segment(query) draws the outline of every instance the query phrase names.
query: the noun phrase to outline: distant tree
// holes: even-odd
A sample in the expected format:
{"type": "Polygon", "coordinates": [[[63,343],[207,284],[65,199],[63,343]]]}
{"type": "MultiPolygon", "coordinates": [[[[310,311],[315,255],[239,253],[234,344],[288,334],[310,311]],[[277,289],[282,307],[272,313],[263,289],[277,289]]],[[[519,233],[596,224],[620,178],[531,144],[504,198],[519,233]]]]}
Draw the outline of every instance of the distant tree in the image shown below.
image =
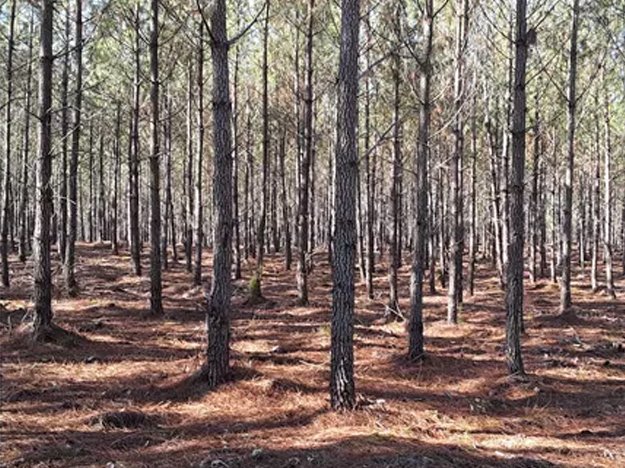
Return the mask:
{"type": "Polygon", "coordinates": [[[577,95],[576,91],[577,69],[577,47],[579,12],[579,0],[572,0],[572,17],[571,21],[567,92],[567,161],[564,182],[564,197],[562,231],[562,275],[560,281],[560,311],[564,313],[570,310],[572,304],[571,289],[571,278],[572,230],[573,180],[575,149],[575,142],[577,95]]]}

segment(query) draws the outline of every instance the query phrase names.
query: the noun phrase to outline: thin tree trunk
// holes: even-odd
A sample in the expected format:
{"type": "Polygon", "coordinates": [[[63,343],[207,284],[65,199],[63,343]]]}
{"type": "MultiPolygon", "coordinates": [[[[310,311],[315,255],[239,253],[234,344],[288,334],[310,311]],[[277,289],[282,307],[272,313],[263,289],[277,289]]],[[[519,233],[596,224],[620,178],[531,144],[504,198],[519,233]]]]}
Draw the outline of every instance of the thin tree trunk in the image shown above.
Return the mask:
{"type": "MultiPolygon", "coordinates": [[[[593,217],[592,248],[591,271],[591,289],[593,293],[599,291],[598,275],[599,253],[601,225],[601,204],[600,200],[601,172],[600,130],[599,125],[599,118],[595,115],[595,159],[592,204],[593,217]]],[[[598,99],[595,95],[595,104],[598,108],[598,99]]]]}
{"type": "Polygon", "coordinates": [[[268,42],[269,20],[269,10],[270,4],[267,0],[263,36],[262,90],[262,161],[261,165],[262,169],[262,186],[260,216],[256,234],[257,251],[255,276],[250,283],[250,300],[256,301],[262,298],[262,277],[265,248],[265,239],[266,223],[269,200],[269,184],[270,170],[269,147],[270,143],[269,138],[269,120],[268,97],[268,42]]]}
{"type": "Polygon", "coordinates": [[[30,239],[28,223],[28,204],[29,196],[28,186],[30,142],[30,125],[32,90],[32,77],[34,22],[34,9],[31,9],[31,13],[29,23],[29,32],[26,80],[26,96],[24,116],[24,120],[21,177],[21,193],[19,211],[19,243],[18,254],[20,262],[25,262],[30,239]]]}
{"type": "Polygon", "coordinates": [[[66,250],[64,268],[65,285],[70,295],[76,293],[77,285],[75,274],[75,246],[77,235],[78,172],[78,162],[79,158],[82,108],[82,73],[83,69],[82,56],[82,0],[76,0],[75,25],[75,83],[73,110],[73,121],[71,150],[69,166],[68,191],[67,209],[69,216],[68,221],[66,250]]]}
{"type": "Polygon", "coordinates": [[[496,136],[497,128],[493,129],[490,117],[490,109],[487,105],[487,115],[486,126],[489,138],[489,143],[491,183],[492,215],[492,222],[494,233],[495,255],[495,261],[500,282],[500,286],[503,290],[505,283],[503,261],[503,241],[502,236],[500,208],[501,203],[501,193],[499,185],[499,177],[500,173],[497,161],[496,136]]]}
{"type": "Polygon", "coordinates": [[[556,172],[557,168],[556,152],[554,150],[554,155],[551,179],[551,212],[550,235],[550,276],[553,283],[557,283],[557,247],[556,243],[558,242],[556,232],[559,227],[559,223],[557,217],[556,172]]]}
{"type": "Polygon", "coordinates": [[[240,49],[237,45],[235,53],[233,80],[233,175],[233,188],[234,244],[234,278],[238,280],[242,277],[241,266],[241,247],[240,224],[239,195],[239,166],[240,152],[239,121],[239,73],[240,49]]]}
{"type": "Polygon", "coordinates": [[[533,146],[532,183],[532,189],[530,197],[530,256],[529,273],[531,282],[535,284],[537,277],[538,232],[538,223],[539,219],[538,212],[539,190],[539,171],[541,147],[539,101],[538,96],[539,90],[537,90],[535,102],[534,125],[533,146]]]}
{"type": "Polygon", "coordinates": [[[93,120],[89,120],[89,148],[88,171],[89,182],[88,195],[88,242],[93,244],[95,231],[94,226],[94,207],[95,203],[94,198],[94,143],[93,120]]]}
{"type": "Polygon", "coordinates": [[[187,99],[187,128],[186,137],[187,151],[186,174],[186,197],[185,222],[186,226],[185,239],[186,268],[189,273],[192,271],[193,233],[194,202],[193,175],[193,60],[190,58],[188,68],[187,99]]]}
{"type": "Polygon", "coordinates": [[[290,271],[292,262],[292,248],[290,212],[288,202],[285,165],[286,153],[286,129],[284,129],[280,139],[279,156],[281,185],[281,194],[280,192],[283,221],[285,248],[285,269],[290,271]]]}
{"type": "Polygon", "coordinates": [[[454,84],[454,108],[455,116],[453,125],[454,143],[453,159],[451,163],[451,207],[452,229],[451,250],[447,311],[447,322],[455,325],[458,320],[458,308],[461,301],[462,293],[463,237],[462,212],[462,163],[464,148],[464,121],[463,116],[464,92],[464,52],[466,37],[466,16],[468,12],[468,0],[459,0],[457,7],[456,50],[454,84]]]}
{"type": "Polygon", "coordinates": [[[306,54],[306,77],[304,103],[304,149],[300,169],[299,202],[298,224],[299,244],[299,250],[297,272],[298,298],[301,305],[308,305],[308,286],[309,214],[309,176],[313,147],[312,129],[313,119],[313,39],[314,17],[314,0],[309,0],[308,11],[308,20],[306,54]]]}
{"type": "Polygon", "coordinates": [[[40,43],[39,112],[39,147],[36,171],[34,251],[33,250],[34,308],[34,318],[33,335],[35,339],[43,339],[49,333],[52,326],[53,311],[51,302],[52,298],[52,281],[50,259],[50,222],[52,203],[51,170],[53,157],[51,139],[52,113],[52,82],[53,60],[53,20],[54,4],[52,0],[43,0],[41,12],[40,43]]]}
{"type": "Polygon", "coordinates": [[[113,194],[111,211],[112,215],[111,238],[111,247],[113,255],[119,255],[118,234],[119,212],[118,201],[120,170],[120,159],[121,137],[121,104],[118,100],[117,105],[115,127],[114,156],[113,189],[113,194]]]}
{"type": "Polygon", "coordinates": [[[562,276],[560,280],[560,312],[564,313],[570,310],[572,304],[571,291],[571,262],[572,240],[572,214],[573,192],[573,180],[575,145],[576,113],[577,96],[576,91],[577,59],[577,47],[579,4],[579,0],[573,0],[572,11],[571,35],[569,55],[569,68],[567,98],[568,109],[567,134],[567,162],[564,180],[564,198],[562,232],[562,276]]]}
{"type": "MultiPolygon", "coordinates": [[[[374,237],[374,225],[375,221],[374,204],[375,180],[373,176],[371,168],[372,164],[371,159],[371,112],[370,75],[368,72],[365,76],[364,107],[364,149],[366,180],[366,203],[367,207],[366,212],[367,218],[366,235],[367,239],[366,280],[366,284],[367,294],[370,300],[374,298],[373,277],[375,266],[374,237]]],[[[366,31],[367,43],[371,43],[371,33],[370,14],[366,15],[366,31]]],[[[366,47],[365,58],[365,64],[367,70],[371,65],[371,60],[370,47],[366,47]]]]}
{"type": "MultiPolygon", "coordinates": [[[[399,222],[400,224],[400,196],[401,160],[401,149],[400,96],[400,74],[401,60],[398,50],[393,55],[393,67],[392,71],[393,79],[393,148],[392,175],[390,195],[391,213],[391,230],[390,247],[389,270],[389,301],[387,306],[391,313],[399,314],[398,284],[398,272],[400,261],[399,222]]],[[[400,8],[394,13],[396,14],[395,27],[395,41],[401,41],[400,8]]]]}
{"type": "Polygon", "coordinates": [[[136,6],[134,21],[135,37],[134,49],[135,57],[135,67],[132,118],[132,151],[130,152],[129,169],[129,208],[130,246],[131,254],[135,275],[140,276],[142,273],[141,258],[141,244],[139,220],[139,125],[141,69],[140,56],[141,52],[140,45],[140,3],[138,2],[136,6]]]}
{"type": "Polygon", "coordinates": [[[426,258],[426,245],[428,233],[428,179],[427,172],[428,166],[430,118],[431,106],[430,93],[431,87],[430,83],[432,70],[431,63],[433,36],[434,11],[433,0],[426,0],[424,4],[423,26],[424,48],[422,59],[422,69],[420,77],[420,88],[421,106],[419,110],[419,132],[415,166],[415,189],[416,193],[415,206],[417,214],[414,219],[415,227],[415,239],[413,249],[413,259],[410,284],[410,310],[408,356],[410,360],[416,360],[422,358],[424,354],[423,315],[423,282],[426,258]]]}
{"type": "Polygon", "coordinates": [[[197,161],[195,179],[195,195],[194,199],[195,209],[194,225],[195,233],[195,254],[194,277],[194,285],[199,286],[202,282],[202,255],[204,235],[203,230],[203,213],[202,184],[204,136],[205,129],[204,124],[204,28],[204,24],[200,21],[199,30],[199,41],[197,51],[197,130],[197,161]]]}
{"type": "MultiPolygon", "coordinates": [[[[171,242],[172,252],[172,260],[176,265],[178,262],[178,258],[176,222],[176,217],[173,199],[172,176],[173,143],[172,128],[173,124],[172,119],[172,99],[171,94],[168,94],[167,103],[167,123],[165,136],[166,142],[166,148],[167,162],[166,171],[167,175],[166,198],[166,205],[168,212],[169,229],[170,237],[166,245],[171,242]]],[[[168,229],[166,223],[164,231],[165,237],[168,229]]]]}
{"type": "Polygon", "coordinates": [[[510,234],[508,246],[508,262],[506,270],[507,279],[506,284],[506,360],[509,374],[524,374],[521,345],[521,334],[523,330],[523,301],[524,287],[523,283],[524,261],[524,230],[525,212],[523,203],[525,156],[526,95],[525,90],[527,56],[533,30],[528,35],[526,19],[526,0],[516,0],[516,28],[513,105],[512,114],[512,159],[509,188],[510,192],[510,234]]]}
{"type": "Polygon", "coordinates": [[[605,265],[606,285],[607,294],[615,300],[616,296],[614,287],[612,257],[612,213],[611,209],[612,205],[611,180],[611,159],[612,155],[611,138],[610,105],[608,96],[606,91],[604,107],[605,144],[604,153],[604,229],[603,236],[605,265]]]}
{"type": "Polygon", "coordinates": [[[476,111],[477,101],[474,97],[472,105],[471,118],[471,160],[470,183],[470,216],[469,249],[468,275],[469,293],[472,297],[474,295],[475,281],[476,254],[477,246],[477,196],[476,191],[477,169],[477,132],[476,111]]]}
{"type": "Polygon", "coordinates": [[[624,197],[623,202],[621,217],[621,263],[622,275],[625,276],[625,199],[624,197]]]}
{"type": "MultiPolygon", "coordinates": [[[[70,55],[66,53],[63,59],[63,69],[61,81],[61,132],[62,138],[61,161],[60,177],[59,198],[59,204],[60,217],[58,237],[58,250],[61,261],[63,263],[66,251],[68,214],[67,205],[67,175],[69,127],[68,85],[69,79],[69,63],[70,55]]],[[[66,8],[65,29],[66,44],[69,50],[70,44],[70,9],[68,4],[66,8]]]]}
{"type": "Polygon", "coordinates": [[[151,207],[150,230],[151,251],[150,256],[151,261],[150,270],[150,315],[157,316],[163,314],[162,295],[161,262],[161,208],[160,203],[160,165],[161,151],[159,137],[160,133],[159,116],[159,63],[158,58],[159,14],[159,0],[151,0],[151,19],[152,27],[150,37],[150,64],[151,86],[150,92],[151,112],[150,188],[150,203],[151,207]]]}
{"type": "Polygon", "coordinates": [[[0,250],[2,261],[2,282],[3,286],[8,288],[10,283],[8,253],[9,247],[9,223],[11,222],[10,211],[11,173],[11,153],[12,145],[11,141],[12,135],[11,120],[12,122],[13,78],[13,61],[14,39],[14,32],[16,5],[17,0],[12,0],[9,21],[9,29],[6,71],[7,100],[5,110],[5,154],[4,177],[2,200],[1,229],[0,250]]]}
{"type": "Polygon", "coordinates": [[[104,142],[103,129],[100,129],[99,143],[98,170],[98,195],[97,199],[98,201],[97,205],[98,227],[98,242],[101,243],[105,240],[105,204],[104,181],[104,142]]]}
{"type": "Polygon", "coordinates": [[[247,109],[246,136],[246,155],[247,159],[246,164],[246,180],[245,201],[246,223],[246,258],[256,256],[255,244],[252,240],[252,231],[254,230],[255,218],[255,203],[252,202],[252,196],[255,192],[254,154],[253,153],[254,145],[252,129],[250,103],[248,96],[247,109]]]}

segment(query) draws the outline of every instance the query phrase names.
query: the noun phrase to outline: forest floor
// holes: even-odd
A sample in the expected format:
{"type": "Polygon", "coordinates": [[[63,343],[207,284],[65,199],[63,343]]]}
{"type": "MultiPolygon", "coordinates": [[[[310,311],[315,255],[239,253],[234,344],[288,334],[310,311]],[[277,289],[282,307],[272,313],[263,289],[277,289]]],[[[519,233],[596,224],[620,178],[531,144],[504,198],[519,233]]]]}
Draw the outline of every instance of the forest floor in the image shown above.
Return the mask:
{"type": "MultiPolygon", "coordinates": [[[[191,277],[179,263],[164,273],[165,318],[146,319],[149,279],[132,277],[128,255],[111,256],[107,245],[79,245],[78,256],[79,298],[69,299],[57,288],[54,303],[57,323],[85,338],[71,347],[30,343],[16,327],[29,304],[31,266],[12,263],[13,287],[3,293],[0,309],[1,383],[0,466],[218,467],[476,467],[625,466],[625,281],[619,277],[616,300],[589,291],[587,275],[574,276],[574,313],[558,317],[558,287],[547,280],[527,285],[525,314],[527,329],[523,344],[528,380],[520,383],[507,378],[503,359],[504,319],[503,296],[491,269],[480,267],[475,296],[465,298],[457,327],[445,324],[445,294],[426,295],[425,320],[427,358],[420,364],[404,360],[407,338],[403,323],[385,321],[386,275],[381,269],[375,281],[379,292],[373,301],[366,299],[363,285],[358,285],[355,334],[356,384],[361,409],[346,413],[330,412],[328,401],[331,281],[325,254],[317,253],[311,281],[311,306],[296,307],[295,273],[284,271],[282,257],[268,256],[262,291],[269,301],[254,307],[245,303],[249,264],[235,290],[232,319],[233,381],[211,393],[188,377],[200,366],[205,345],[201,289],[191,287],[191,277]],[[116,419],[106,412],[121,411],[135,416],[116,419]]],[[[402,308],[408,311],[408,265],[403,266],[401,280],[402,308]]],[[[60,267],[54,263],[55,284],[61,284],[60,267]]]]}

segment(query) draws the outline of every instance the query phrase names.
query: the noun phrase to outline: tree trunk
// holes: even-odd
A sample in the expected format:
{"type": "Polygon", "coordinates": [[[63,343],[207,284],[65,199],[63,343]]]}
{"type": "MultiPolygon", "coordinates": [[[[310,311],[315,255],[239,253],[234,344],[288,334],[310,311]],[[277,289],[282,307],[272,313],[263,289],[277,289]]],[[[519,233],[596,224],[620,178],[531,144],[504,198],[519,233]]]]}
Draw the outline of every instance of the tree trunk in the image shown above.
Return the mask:
{"type": "Polygon", "coordinates": [[[411,270],[410,291],[410,308],[408,358],[413,361],[422,358],[424,354],[423,311],[423,280],[425,271],[426,255],[426,245],[428,233],[428,178],[427,174],[428,164],[430,119],[431,105],[430,95],[431,81],[431,63],[433,34],[434,12],[433,0],[426,0],[424,5],[423,26],[424,48],[421,65],[420,88],[421,106],[419,110],[419,132],[415,166],[415,201],[416,215],[413,221],[415,225],[415,237],[413,249],[413,261],[411,270]]]}
{"type": "Polygon", "coordinates": [[[25,262],[29,245],[28,208],[29,193],[28,188],[29,163],[30,143],[30,125],[32,90],[32,66],[34,26],[34,14],[32,8],[29,23],[29,31],[26,86],[26,96],[24,118],[23,143],[22,153],[21,178],[21,193],[19,211],[19,243],[18,254],[20,262],[25,262]]]}
{"type": "Polygon", "coordinates": [[[476,111],[477,101],[475,96],[472,103],[471,118],[471,160],[470,183],[470,213],[469,252],[468,273],[469,293],[472,297],[474,295],[475,281],[476,252],[477,248],[477,196],[476,191],[477,169],[477,132],[476,111]]]}
{"type": "Polygon", "coordinates": [[[34,323],[33,332],[35,340],[44,338],[51,328],[53,314],[51,302],[52,298],[52,281],[50,259],[50,222],[52,203],[51,170],[53,156],[51,140],[52,112],[53,33],[53,20],[54,4],[52,0],[43,0],[41,12],[40,41],[39,110],[39,152],[36,166],[35,217],[34,246],[33,256],[34,300],[34,323]]]}
{"type": "Polygon", "coordinates": [[[250,283],[250,300],[256,301],[262,298],[262,276],[265,248],[265,239],[266,223],[269,200],[269,184],[270,171],[269,148],[269,120],[268,97],[268,46],[269,14],[270,4],[267,0],[263,36],[262,90],[262,161],[261,165],[262,169],[262,186],[260,216],[256,234],[257,251],[256,264],[256,268],[254,276],[250,283]]]}
{"type": "Polygon", "coordinates": [[[297,272],[298,300],[301,305],[308,305],[308,286],[309,214],[309,175],[313,149],[312,127],[313,121],[313,39],[314,17],[314,0],[309,0],[308,11],[308,20],[306,54],[306,77],[304,103],[304,149],[300,166],[299,203],[298,223],[299,249],[297,272]]]}
{"type": "Polygon", "coordinates": [[[526,15],[527,4],[525,0],[516,0],[516,28],[513,105],[512,114],[512,159],[509,188],[510,192],[510,234],[508,246],[508,262],[506,270],[507,279],[506,284],[506,360],[509,374],[524,374],[521,346],[520,340],[523,329],[523,301],[524,287],[523,283],[524,261],[524,233],[525,211],[523,202],[525,157],[526,94],[525,92],[527,55],[530,41],[527,30],[526,15]]]}
{"type": "MultiPolygon", "coordinates": [[[[374,227],[375,219],[374,212],[375,180],[371,168],[372,164],[371,145],[371,114],[370,73],[365,74],[364,111],[364,149],[366,180],[366,213],[367,217],[366,222],[367,251],[366,268],[366,284],[367,294],[370,300],[374,298],[373,277],[375,266],[374,237],[374,227]]],[[[367,43],[371,42],[371,33],[370,14],[366,15],[366,31],[367,43]]],[[[370,47],[367,47],[365,53],[365,64],[367,70],[371,65],[371,60],[370,47]]]]}
{"type": "Polygon", "coordinates": [[[283,222],[285,246],[285,269],[290,271],[292,262],[292,252],[291,225],[290,212],[288,202],[285,165],[286,153],[286,129],[284,129],[280,138],[279,157],[281,185],[281,194],[280,192],[283,222]]]}
{"type": "Polygon", "coordinates": [[[500,176],[499,165],[497,161],[497,137],[496,139],[497,128],[493,128],[490,113],[490,105],[487,104],[486,130],[488,134],[489,144],[491,183],[492,215],[492,222],[494,233],[495,255],[495,262],[497,269],[500,282],[500,287],[503,289],[505,285],[504,271],[503,250],[504,246],[503,241],[501,210],[501,193],[499,179],[500,176]]]}
{"type": "Polygon", "coordinates": [[[82,107],[82,73],[83,69],[82,56],[83,41],[82,36],[82,0],[76,0],[75,25],[75,87],[74,94],[71,150],[69,168],[67,209],[69,216],[68,221],[66,250],[64,268],[65,285],[70,295],[76,293],[77,285],[75,274],[75,246],[77,235],[78,172],[78,164],[80,149],[80,142],[82,107]]]}
{"type": "Polygon", "coordinates": [[[604,160],[604,229],[603,236],[605,265],[606,285],[607,294],[614,300],[616,296],[614,287],[612,257],[612,213],[611,209],[612,205],[611,180],[611,159],[612,155],[611,138],[610,105],[608,94],[606,92],[604,104],[604,117],[605,137],[604,160]]]}
{"type": "Polygon", "coordinates": [[[550,234],[550,278],[553,284],[557,282],[557,245],[558,240],[556,232],[560,226],[557,217],[557,202],[556,187],[557,183],[556,181],[557,161],[555,157],[557,153],[554,150],[554,155],[551,179],[551,211],[550,234]]]}
{"type": "Polygon", "coordinates": [[[187,152],[186,175],[186,193],[187,197],[186,201],[185,218],[186,229],[185,236],[186,269],[190,273],[192,272],[193,232],[194,202],[193,179],[193,69],[192,60],[189,60],[188,71],[187,96],[187,130],[186,134],[187,152]]]}
{"type": "Polygon", "coordinates": [[[173,201],[172,178],[173,139],[172,138],[172,98],[169,92],[166,100],[167,114],[164,126],[165,151],[166,161],[165,174],[166,178],[165,199],[165,208],[164,225],[162,233],[163,245],[163,265],[164,269],[168,269],[168,247],[171,242],[172,250],[172,262],[178,263],[175,210],[173,201]]]}
{"type": "Polygon", "coordinates": [[[451,212],[452,229],[451,251],[447,311],[447,322],[456,325],[458,318],[458,308],[462,298],[463,236],[462,205],[462,163],[464,148],[464,121],[463,117],[464,95],[464,52],[466,39],[468,0],[459,0],[457,7],[456,50],[454,84],[454,108],[455,116],[453,125],[454,143],[453,159],[451,163],[451,212]]]}
{"type": "Polygon", "coordinates": [[[238,280],[242,277],[241,266],[241,247],[240,224],[239,195],[239,161],[240,157],[239,118],[239,74],[240,52],[240,47],[237,46],[235,54],[233,81],[233,154],[233,188],[234,244],[234,278],[238,280]]]}
{"type": "Polygon", "coordinates": [[[88,242],[93,244],[95,231],[94,222],[94,208],[95,203],[94,198],[94,143],[93,120],[92,118],[89,122],[89,148],[88,171],[89,182],[88,195],[88,242]]]}
{"type": "Polygon", "coordinates": [[[150,315],[157,316],[163,314],[162,297],[161,258],[161,222],[160,189],[160,163],[161,151],[159,137],[160,133],[159,116],[159,63],[158,59],[159,11],[159,0],[151,0],[151,17],[152,27],[150,37],[150,64],[151,86],[150,92],[151,112],[151,140],[150,163],[150,203],[151,207],[150,232],[151,249],[150,254],[151,263],[150,268],[150,315]]]}
{"type": "Polygon", "coordinates": [[[139,129],[140,95],[141,72],[140,55],[141,51],[140,46],[140,3],[137,3],[134,20],[135,38],[134,50],[135,56],[135,66],[134,85],[132,127],[132,150],[130,154],[129,165],[129,210],[130,246],[131,254],[135,275],[140,276],[142,273],[141,258],[141,244],[139,220],[139,129]]]}
{"type": "MultiPolygon", "coordinates": [[[[594,294],[599,290],[598,275],[599,254],[601,229],[601,206],[600,197],[601,175],[601,160],[600,137],[599,117],[597,114],[594,119],[595,123],[595,157],[594,172],[592,204],[593,219],[592,234],[591,280],[591,289],[594,294]]],[[[598,109],[598,98],[595,94],[595,104],[598,109]]]]}
{"type": "Polygon", "coordinates": [[[203,228],[203,210],[202,189],[204,134],[205,130],[204,123],[204,24],[200,21],[199,30],[199,39],[197,51],[197,148],[197,161],[195,178],[195,195],[194,199],[195,209],[194,225],[195,233],[195,254],[194,277],[194,285],[199,286],[202,282],[202,255],[204,235],[203,228]]]}
{"type": "MultiPolygon", "coordinates": [[[[399,314],[398,284],[398,271],[400,263],[400,243],[399,238],[400,208],[401,198],[400,191],[401,169],[401,149],[400,96],[400,77],[401,59],[398,50],[393,55],[393,67],[392,71],[393,81],[393,148],[392,175],[390,196],[391,212],[391,226],[389,272],[389,301],[387,306],[391,313],[399,314]]],[[[395,13],[395,41],[401,41],[400,11],[399,7],[395,13]]],[[[400,47],[396,43],[394,47],[400,47]]]]}
{"type": "Polygon", "coordinates": [[[539,215],[538,217],[539,185],[539,171],[541,151],[540,120],[539,108],[540,104],[538,97],[540,90],[540,86],[536,93],[534,121],[533,150],[532,178],[531,185],[532,188],[530,198],[530,256],[529,273],[531,282],[535,284],[537,277],[538,234],[539,215]]]}
{"type": "Polygon", "coordinates": [[[214,149],[213,196],[216,218],[214,229],[215,242],[213,264],[213,277],[206,315],[208,344],[206,370],[208,386],[212,388],[225,381],[229,371],[230,311],[231,289],[232,237],[232,177],[231,108],[229,84],[228,57],[229,44],[226,31],[226,0],[215,0],[211,16],[212,39],[211,43],[213,70],[213,139],[214,149]]]}
{"type": "Polygon", "coordinates": [[[246,258],[256,256],[255,244],[252,240],[252,231],[254,230],[255,216],[255,203],[253,203],[252,196],[255,191],[255,183],[254,156],[253,152],[254,146],[252,128],[250,103],[248,96],[247,109],[246,136],[246,155],[247,159],[246,163],[245,186],[246,186],[245,195],[246,229],[245,239],[246,251],[246,258]]]}
{"type": "MultiPolygon", "coordinates": [[[[69,128],[68,86],[69,78],[69,64],[70,54],[68,53],[63,56],[63,69],[61,81],[61,131],[62,139],[59,200],[58,204],[60,213],[60,217],[58,237],[58,250],[61,262],[64,262],[65,253],[66,253],[68,214],[67,203],[67,175],[69,128]]],[[[70,48],[70,9],[68,4],[66,8],[65,29],[66,44],[68,49],[70,48]]]]}
{"type": "Polygon", "coordinates": [[[11,171],[11,153],[12,145],[11,141],[12,133],[11,123],[12,119],[13,58],[14,42],[14,32],[16,5],[17,0],[12,0],[9,21],[9,29],[6,71],[7,103],[5,109],[5,153],[4,178],[2,200],[1,229],[0,250],[2,261],[2,283],[7,289],[10,285],[8,253],[9,247],[9,224],[11,221],[10,213],[11,171]]]}
{"type": "Polygon", "coordinates": [[[572,214],[574,161],[576,118],[576,106],[577,102],[576,87],[577,63],[577,47],[579,4],[579,0],[573,0],[572,12],[571,35],[569,55],[569,68],[567,98],[568,109],[567,118],[567,162],[564,183],[564,198],[562,232],[562,276],[560,280],[560,313],[566,313],[572,305],[571,290],[571,262],[572,240],[572,214]]]}
{"type": "Polygon", "coordinates": [[[352,409],[355,404],[355,389],[353,375],[353,322],[354,300],[354,269],[356,236],[355,201],[358,164],[358,155],[356,131],[358,119],[358,63],[360,4],[359,0],[342,0],[341,39],[338,79],[337,136],[335,175],[335,211],[336,215],[332,264],[333,282],[332,305],[331,369],[330,393],[332,409],[352,409]]]}
{"type": "Polygon", "coordinates": [[[622,275],[625,276],[625,199],[624,197],[623,202],[621,218],[621,259],[622,275]]]}
{"type": "Polygon", "coordinates": [[[118,236],[119,211],[118,202],[120,170],[120,159],[121,137],[121,104],[118,100],[117,105],[115,125],[114,158],[113,185],[113,194],[111,212],[112,212],[111,241],[111,247],[113,255],[119,255],[118,236]]]}
{"type": "Polygon", "coordinates": [[[97,200],[98,232],[98,242],[101,243],[105,240],[106,235],[105,230],[105,203],[104,180],[104,139],[103,130],[101,127],[100,132],[99,141],[98,172],[98,195],[97,200]]]}

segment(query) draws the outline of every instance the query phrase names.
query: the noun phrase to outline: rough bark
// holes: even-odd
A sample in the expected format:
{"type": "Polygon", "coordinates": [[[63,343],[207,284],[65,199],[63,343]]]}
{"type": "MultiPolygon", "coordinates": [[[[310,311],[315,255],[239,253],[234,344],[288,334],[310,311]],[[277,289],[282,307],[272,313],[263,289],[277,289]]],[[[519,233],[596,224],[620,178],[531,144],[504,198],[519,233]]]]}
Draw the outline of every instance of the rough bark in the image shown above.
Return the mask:
{"type": "Polygon", "coordinates": [[[353,375],[353,323],[354,301],[354,270],[356,239],[356,192],[358,157],[356,130],[358,119],[358,62],[360,6],[359,0],[343,0],[341,6],[341,40],[338,79],[337,136],[335,174],[335,210],[336,214],[332,263],[333,281],[332,306],[331,359],[330,397],[332,409],[352,409],[355,404],[355,389],[353,375]]]}
{"type": "Polygon", "coordinates": [[[214,147],[213,170],[213,199],[215,207],[213,277],[207,308],[206,321],[208,341],[206,371],[208,386],[214,387],[225,381],[229,372],[230,308],[232,290],[231,279],[232,247],[232,174],[231,109],[229,82],[228,59],[229,44],[226,29],[226,0],[215,0],[211,16],[211,44],[213,71],[212,103],[213,109],[213,143],[214,147]]]}
{"type": "Polygon", "coordinates": [[[161,211],[160,188],[160,161],[161,157],[159,113],[159,61],[158,57],[159,47],[158,43],[159,31],[159,0],[151,0],[151,27],[149,48],[150,52],[150,67],[151,87],[150,92],[151,114],[151,140],[150,163],[150,250],[150,315],[157,316],[163,314],[162,295],[161,262],[161,211]]]}
{"type": "Polygon", "coordinates": [[[426,265],[427,256],[426,245],[428,233],[428,197],[427,177],[429,149],[429,138],[431,107],[430,91],[431,85],[431,64],[434,18],[434,11],[433,0],[426,0],[424,5],[423,26],[424,48],[421,60],[420,90],[421,104],[419,111],[419,131],[415,165],[415,201],[416,215],[413,221],[415,225],[414,231],[415,235],[413,250],[413,261],[411,270],[410,291],[410,310],[408,356],[409,360],[416,360],[422,358],[424,354],[423,315],[423,281],[426,265]]]}
{"type": "Polygon", "coordinates": [[[43,0],[41,12],[40,41],[39,96],[39,145],[36,169],[35,212],[35,220],[33,260],[33,284],[34,322],[33,331],[35,339],[40,339],[46,336],[52,326],[53,311],[51,302],[52,298],[52,281],[50,259],[50,223],[52,203],[51,171],[52,163],[52,145],[51,137],[52,115],[52,82],[53,60],[53,20],[54,4],[53,0],[43,0]]]}
{"type": "Polygon", "coordinates": [[[527,7],[526,0],[516,0],[516,25],[514,79],[512,118],[512,158],[509,184],[510,198],[510,233],[508,247],[508,262],[506,270],[506,363],[510,374],[524,374],[521,345],[521,335],[523,328],[523,302],[524,286],[523,282],[524,262],[524,224],[525,220],[524,195],[524,188],[526,113],[526,94],[525,90],[526,76],[526,66],[529,44],[529,38],[526,21],[527,7]]]}
{"type": "MultiPolygon", "coordinates": [[[[400,86],[400,77],[401,59],[398,48],[398,44],[394,44],[395,50],[393,54],[392,74],[393,78],[393,142],[392,179],[390,184],[391,224],[390,236],[389,281],[389,300],[387,306],[391,313],[399,314],[398,281],[398,271],[400,264],[400,215],[401,193],[400,189],[401,181],[401,133],[400,110],[401,101],[400,86]]],[[[396,16],[394,28],[395,40],[401,42],[400,8],[395,11],[396,16]]]]}
{"type": "Polygon", "coordinates": [[[129,214],[130,246],[132,262],[135,275],[139,276],[142,274],[141,257],[141,244],[139,220],[139,125],[141,70],[140,56],[141,52],[140,42],[141,38],[140,27],[140,4],[138,1],[134,16],[134,28],[135,32],[134,43],[134,76],[133,97],[132,120],[132,146],[129,157],[129,214]]]}

